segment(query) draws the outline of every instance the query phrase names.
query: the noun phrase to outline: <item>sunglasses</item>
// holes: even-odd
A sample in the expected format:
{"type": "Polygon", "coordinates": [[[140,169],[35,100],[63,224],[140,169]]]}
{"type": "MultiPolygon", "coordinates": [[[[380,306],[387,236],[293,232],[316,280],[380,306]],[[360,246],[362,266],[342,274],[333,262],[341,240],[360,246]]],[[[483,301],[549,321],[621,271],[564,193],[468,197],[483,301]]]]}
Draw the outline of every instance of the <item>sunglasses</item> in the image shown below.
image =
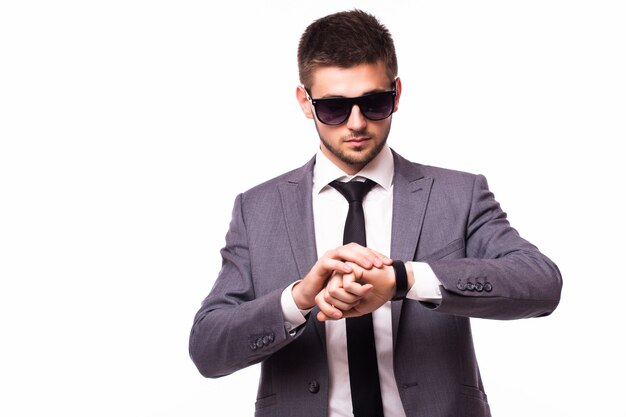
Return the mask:
{"type": "Polygon", "coordinates": [[[386,119],[393,113],[395,102],[396,91],[395,90],[368,94],[359,97],[349,98],[332,98],[312,99],[308,90],[304,90],[307,92],[307,97],[314,107],[317,118],[322,123],[328,125],[340,125],[347,121],[354,105],[358,105],[362,115],[369,120],[376,121],[386,119]]]}

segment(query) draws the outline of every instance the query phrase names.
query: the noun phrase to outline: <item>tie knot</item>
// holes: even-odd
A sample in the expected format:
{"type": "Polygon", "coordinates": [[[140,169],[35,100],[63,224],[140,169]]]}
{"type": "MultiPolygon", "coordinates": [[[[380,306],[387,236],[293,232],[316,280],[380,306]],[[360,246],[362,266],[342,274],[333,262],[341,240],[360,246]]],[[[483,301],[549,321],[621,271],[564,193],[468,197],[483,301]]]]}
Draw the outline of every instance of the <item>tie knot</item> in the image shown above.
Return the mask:
{"type": "Polygon", "coordinates": [[[330,183],[330,185],[342,194],[346,199],[349,203],[356,202],[361,202],[365,196],[376,184],[375,182],[368,179],[364,182],[355,181],[345,182],[341,182],[336,180],[330,183]]]}

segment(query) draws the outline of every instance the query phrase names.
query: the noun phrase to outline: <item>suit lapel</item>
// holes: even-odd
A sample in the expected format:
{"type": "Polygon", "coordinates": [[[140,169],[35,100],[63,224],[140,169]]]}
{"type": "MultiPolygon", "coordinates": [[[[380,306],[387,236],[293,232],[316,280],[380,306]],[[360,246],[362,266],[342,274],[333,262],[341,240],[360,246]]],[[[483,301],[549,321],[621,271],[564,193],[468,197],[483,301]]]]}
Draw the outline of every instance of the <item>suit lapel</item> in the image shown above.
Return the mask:
{"type": "MultiPolygon", "coordinates": [[[[287,233],[299,276],[304,277],[310,270],[317,260],[312,199],[313,168],[315,163],[315,157],[305,165],[291,174],[287,179],[278,186],[281,199],[282,210],[286,225],[287,233]]],[[[325,328],[324,323],[312,318],[323,346],[326,347],[325,336],[325,328]]],[[[314,316],[318,311],[316,307],[310,314],[314,316]]]]}
{"type": "MultiPolygon", "coordinates": [[[[394,186],[391,244],[391,258],[408,261],[414,260],[433,181],[432,178],[424,177],[418,165],[409,162],[394,152],[394,186]]],[[[394,345],[397,336],[402,306],[402,301],[392,301],[392,321],[394,345]]]]}
{"type": "Polygon", "coordinates": [[[288,236],[299,274],[302,278],[309,271],[316,261],[315,230],[314,232],[312,205],[312,169],[313,161],[310,161],[306,166],[294,172],[296,173],[286,181],[279,184],[279,189],[283,214],[285,220],[288,236]]]}

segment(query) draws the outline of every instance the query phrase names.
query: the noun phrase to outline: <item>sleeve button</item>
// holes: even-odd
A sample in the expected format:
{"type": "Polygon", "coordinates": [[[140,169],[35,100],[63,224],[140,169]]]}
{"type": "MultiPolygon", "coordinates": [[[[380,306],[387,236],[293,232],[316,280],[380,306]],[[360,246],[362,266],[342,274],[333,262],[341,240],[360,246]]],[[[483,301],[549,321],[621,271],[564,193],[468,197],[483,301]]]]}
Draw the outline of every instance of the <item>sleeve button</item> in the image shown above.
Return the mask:
{"type": "Polygon", "coordinates": [[[309,383],[308,388],[309,392],[313,393],[314,394],[318,393],[320,389],[320,384],[315,380],[314,380],[309,383]]]}

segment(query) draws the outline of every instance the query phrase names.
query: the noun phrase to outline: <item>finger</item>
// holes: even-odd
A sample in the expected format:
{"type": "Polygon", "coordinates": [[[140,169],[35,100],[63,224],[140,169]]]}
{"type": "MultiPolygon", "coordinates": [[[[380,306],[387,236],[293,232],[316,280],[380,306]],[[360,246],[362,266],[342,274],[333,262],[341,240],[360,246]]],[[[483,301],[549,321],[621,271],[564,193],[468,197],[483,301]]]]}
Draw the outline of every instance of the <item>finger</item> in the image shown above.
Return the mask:
{"type": "Polygon", "coordinates": [[[297,285],[293,287],[292,292],[295,301],[298,306],[309,306],[314,304],[315,297],[325,286],[331,275],[336,272],[343,273],[352,273],[352,267],[344,262],[328,257],[326,254],[318,260],[309,272],[297,285]]]}
{"type": "Polygon", "coordinates": [[[393,264],[393,260],[387,256],[377,251],[371,250],[377,255],[377,259],[381,260],[380,261],[380,264],[375,264],[376,267],[379,268],[385,265],[389,266],[393,264]]]}
{"type": "Polygon", "coordinates": [[[326,315],[321,311],[319,311],[316,316],[319,321],[322,322],[334,320],[335,321],[340,319],[344,317],[342,315],[342,317],[338,319],[333,317],[330,317],[326,315]]]}
{"type": "Polygon", "coordinates": [[[342,274],[341,277],[342,282],[341,283],[341,287],[345,289],[350,288],[357,288],[357,286],[361,286],[366,285],[360,281],[363,277],[362,270],[358,270],[351,274],[342,274]]]}
{"type": "Polygon", "coordinates": [[[326,301],[338,308],[345,310],[347,309],[337,304],[339,302],[350,304],[355,304],[360,298],[359,294],[355,295],[345,290],[342,286],[344,281],[344,277],[349,274],[344,274],[343,276],[339,274],[334,274],[328,282],[326,287],[324,291],[326,301]]]}
{"type": "Polygon", "coordinates": [[[369,269],[373,266],[380,267],[384,265],[390,265],[394,262],[392,259],[382,253],[355,243],[351,243],[340,247],[339,247],[334,250],[327,252],[328,256],[334,259],[336,259],[355,262],[364,268],[369,269]]]}
{"type": "Polygon", "coordinates": [[[318,274],[325,279],[334,272],[347,273],[352,273],[352,267],[343,261],[338,259],[332,258],[326,254],[318,260],[317,264],[318,270],[318,274]]]}
{"type": "Polygon", "coordinates": [[[375,267],[379,268],[384,266],[385,265],[391,265],[393,262],[393,260],[384,254],[380,252],[370,248],[364,248],[371,252],[367,255],[372,258],[371,259],[375,267]]]}
{"type": "Polygon", "coordinates": [[[355,309],[345,312],[344,311],[343,318],[352,318],[359,317],[367,313],[361,312],[355,309]]]}
{"type": "Polygon", "coordinates": [[[341,319],[343,315],[342,311],[336,308],[331,304],[327,302],[324,298],[324,291],[321,291],[315,298],[316,304],[319,308],[321,313],[330,319],[336,320],[341,319]]]}
{"type": "Polygon", "coordinates": [[[373,290],[374,286],[371,284],[361,284],[357,282],[350,282],[343,285],[343,290],[357,298],[360,299],[367,295],[371,291],[373,290]]]}
{"type": "Polygon", "coordinates": [[[369,313],[373,311],[371,309],[363,308],[361,308],[366,306],[356,306],[356,307],[350,310],[342,312],[342,317],[345,318],[350,318],[359,317],[369,313]]]}
{"type": "Polygon", "coordinates": [[[331,320],[333,320],[333,319],[325,315],[323,312],[319,311],[316,316],[318,320],[318,321],[323,322],[331,320]]]}
{"type": "Polygon", "coordinates": [[[336,248],[334,255],[340,260],[352,262],[366,269],[370,269],[377,264],[381,265],[382,259],[376,252],[370,249],[354,243],[353,243],[336,248]]]}
{"type": "Polygon", "coordinates": [[[342,312],[350,310],[356,306],[360,303],[360,299],[353,295],[349,294],[342,290],[339,291],[342,292],[341,297],[334,297],[329,294],[328,291],[324,291],[324,301],[335,308],[342,311],[342,312]],[[344,299],[349,299],[352,301],[344,301],[344,299]]]}

